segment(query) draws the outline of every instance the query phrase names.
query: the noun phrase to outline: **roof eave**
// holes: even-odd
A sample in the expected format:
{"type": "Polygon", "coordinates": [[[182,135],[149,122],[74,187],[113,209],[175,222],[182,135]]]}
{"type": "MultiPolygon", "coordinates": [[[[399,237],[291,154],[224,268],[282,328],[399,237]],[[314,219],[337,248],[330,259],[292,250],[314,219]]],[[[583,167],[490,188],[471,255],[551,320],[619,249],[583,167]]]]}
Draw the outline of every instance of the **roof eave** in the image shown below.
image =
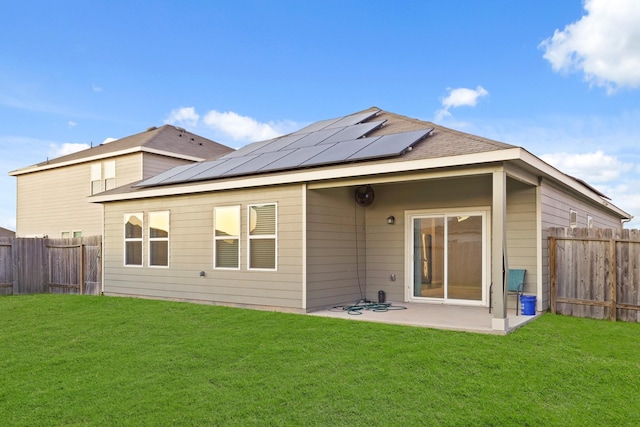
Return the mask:
{"type": "Polygon", "coordinates": [[[205,158],[192,156],[145,147],[139,146],[123,150],[115,151],[68,161],[56,163],[47,164],[40,166],[32,166],[8,172],[10,176],[16,176],[58,168],[79,164],[90,162],[142,152],[161,155],[163,156],[192,161],[196,162],[205,160],[205,158]]]}

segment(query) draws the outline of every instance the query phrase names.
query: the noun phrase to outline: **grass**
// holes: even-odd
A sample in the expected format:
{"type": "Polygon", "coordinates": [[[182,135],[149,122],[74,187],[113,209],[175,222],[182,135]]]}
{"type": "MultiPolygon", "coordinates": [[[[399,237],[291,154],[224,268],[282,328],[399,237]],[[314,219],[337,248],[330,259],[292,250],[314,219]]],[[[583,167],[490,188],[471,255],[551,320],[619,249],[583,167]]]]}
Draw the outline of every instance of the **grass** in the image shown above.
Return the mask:
{"type": "Polygon", "coordinates": [[[182,303],[136,299],[58,295],[0,297],[0,426],[68,425],[296,425],[496,425],[545,425],[607,426],[640,425],[640,325],[545,315],[508,336],[486,335],[182,303]]]}

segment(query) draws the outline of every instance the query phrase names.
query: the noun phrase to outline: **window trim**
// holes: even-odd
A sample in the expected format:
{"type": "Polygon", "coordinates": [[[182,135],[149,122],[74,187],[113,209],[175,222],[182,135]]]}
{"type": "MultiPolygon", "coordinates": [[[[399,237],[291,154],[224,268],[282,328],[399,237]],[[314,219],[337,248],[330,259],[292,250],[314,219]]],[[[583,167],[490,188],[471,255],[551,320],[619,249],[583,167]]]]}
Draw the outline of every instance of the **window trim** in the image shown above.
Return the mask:
{"type": "Polygon", "coordinates": [[[573,209],[570,209],[569,212],[569,218],[570,228],[572,228],[572,229],[577,227],[577,223],[578,219],[577,211],[573,209]]]}
{"type": "Polygon", "coordinates": [[[144,266],[144,216],[143,212],[136,212],[134,213],[125,213],[123,216],[123,264],[125,267],[140,268],[144,266]],[[137,216],[142,219],[141,232],[141,238],[126,238],[126,230],[127,218],[132,216],[137,216]],[[135,242],[138,241],[141,243],[140,257],[141,255],[141,264],[127,264],[127,242],[135,242]]]}
{"type": "Polygon", "coordinates": [[[278,270],[278,206],[277,202],[269,202],[265,203],[256,203],[247,205],[247,270],[256,271],[268,271],[273,272],[278,270]],[[262,234],[264,235],[251,235],[251,208],[257,206],[267,206],[269,205],[273,205],[275,210],[274,215],[274,234],[270,235],[262,234]],[[259,268],[251,267],[251,240],[265,240],[268,239],[274,239],[274,268],[259,268]]]}
{"type": "Polygon", "coordinates": [[[227,205],[223,206],[215,206],[213,212],[213,268],[216,270],[234,270],[236,271],[241,269],[241,241],[241,220],[242,214],[240,205],[227,205]],[[216,236],[216,228],[217,210],[225,208],[237,208],[238,234],[237,236],[216,236]],[[232,239],[238,241],[237,267],[223,267],[217,266],[217,240],[230,240],[232,239]]]}
{"type": "Polygon", "coordinates": [[[170,226],[171,216],[169,210],[164,210],[162,211],[152,211],[148,212],[147,225],[148,231],[147,229],[148,241],[147,249],[148,257],[148,267],[153,268],[170,268],[170,239],[171,233],[170,226]],[[152,224],[151,216],[157,214],[167,214],[167,237],[151,237],[151,222],[152,224]],[[152,258],[151,254],[152,246],[152,242],[162,242],[167,241],[167,265],[152,264],[152,258]]]}

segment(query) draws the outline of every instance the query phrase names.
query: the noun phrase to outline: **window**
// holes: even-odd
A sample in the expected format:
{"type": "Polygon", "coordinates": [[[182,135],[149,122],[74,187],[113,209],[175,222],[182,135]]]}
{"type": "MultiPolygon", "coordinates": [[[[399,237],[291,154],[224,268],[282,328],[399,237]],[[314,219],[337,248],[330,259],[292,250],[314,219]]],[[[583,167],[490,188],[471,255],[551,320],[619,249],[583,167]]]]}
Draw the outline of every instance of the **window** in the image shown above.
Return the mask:
{"type": "Polygon", "coordinates": [[[70,238],[71,238],[71,233],[67,231],[63,231],[62,233],[61,231],[61,238],[65,239],[70,238]]]}
{"type": "Polygon", "coordinates": [[[149,266],[160,266],[169,267],[169,220],[170,216],[168,211],[164,211],[162,212],[149,212],[148,220],[149,226],[149,266]]]}
{"type": "Polygon", "coordinates": [[[276,236],[277,232],[277,208],[276,204],[265,204],[261,205],[248,205],[249,217],[248,223],[249,229],[248,235],[249,251],[249,258],[248,263],[250,269],[276,269],[277,240],[276,236]]]}
{"type": "Polygon", "coordinates": [[[103,163],[104,171],[104,187],[105,191],[115,188],[116,164],[115,160],[111,160],[113,161],[108,161],[103,163]]]}
{"type": "Polygon", "coordinates": [[[591,215],[587,215],[587,226],[589,229],[593,228],[593,217],[591,215]]]}
{"type": "Polygon", "coordinates": [[[73,238],[81,238],[82,236],[82,231],[73,231],[73,238]]]}
{"type": "Polygon", "coordinates": [[[577,227],[577,213],[575,210],[571,209],[570,210],[570,227],[573,228],[577,227]]]}
{"type": "Polygon", "coordinates": [[[125,214],[124,219],[124,239],[125,243],[124,264],[128,266],[142,266],[142,252],[143,218],[142,213],[137,213],[135,214],[125,214]]]}
{"type": "Polygon", "coordinates": [[[95,163],[91,165],[91,195],[96,194],[101,192],[101,163],[95,163]]]}
{"type": "Polygon", "coordinates": [[[240,265],[239,261],[240,257],[240,206],[229,206],[227,207],[218,207],[214,208],[214,268],[239,269],[240,265]]]}

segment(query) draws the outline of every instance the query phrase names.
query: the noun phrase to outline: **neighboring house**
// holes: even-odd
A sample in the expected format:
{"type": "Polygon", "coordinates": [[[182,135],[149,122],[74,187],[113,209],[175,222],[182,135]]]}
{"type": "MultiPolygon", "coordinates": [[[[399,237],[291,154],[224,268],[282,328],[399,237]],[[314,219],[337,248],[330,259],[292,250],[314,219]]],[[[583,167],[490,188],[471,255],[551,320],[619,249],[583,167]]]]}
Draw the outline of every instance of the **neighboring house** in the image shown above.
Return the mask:
{"type": "Polygon", "coordinates": [[[614,206],[606,197],[582,182],[559,171],[522,148],[373,108],[344,117],[318,122],[292,134],[246,146],[219,159],[175,168],[136,184],[114,189],[90,199],[104,205],[104,294],[128,295],[306,312],[363,299],[375,300],[382,289],[390,301],[488,306],[493,288],[493,327],[499,331],[508,329],[507,306],[515,304],[496,283],[503,283],[503,268],[526,268],[525,294],[537,295],[537,310],[548,308],[549,281],[546,234],[549,227],[590,226],[620,229],[630,215],[614,206]]]}
{"type": "Polygon", "coordinates": [[[18,237],[44,237],[59,238],[102,235],[102,207],[87,201],[89,196],[134,182],[149,178],[173,167],[219,157],[234,150],[169,124],[158,128],[153,127],[144,132],[10,172],[17,180],[17,222],[16,233],[18,237]]]}
{"type": "Polygon", "coordinates": [[[1,227],[0,228],[0,238],[4,237],[8,238],[12,238],[15,237],[15,232],[11,230],[1,227]]]}

